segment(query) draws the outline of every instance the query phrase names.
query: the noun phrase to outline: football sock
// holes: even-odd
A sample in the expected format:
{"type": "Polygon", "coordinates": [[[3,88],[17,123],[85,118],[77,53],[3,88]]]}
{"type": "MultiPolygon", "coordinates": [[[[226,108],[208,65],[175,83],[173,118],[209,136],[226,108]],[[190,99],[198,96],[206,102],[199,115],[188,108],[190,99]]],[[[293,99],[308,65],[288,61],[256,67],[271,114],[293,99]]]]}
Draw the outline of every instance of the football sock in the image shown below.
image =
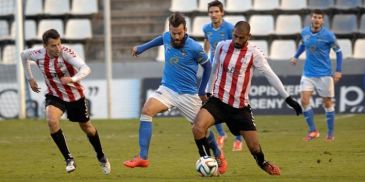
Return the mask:
{"type": "Polygon", "coordinates": [[[217,124],[215,124],[215,126],[219,136],[225,136],[225,131],[224,133],[223,127],[221,123],[217,124]]]}
{"type": "Polygon", "coordinates": [[[328,130],[327,135],[329,136],[333,136],[334,128],[334,124],[335,112],[333,111],[326,111],[326,115],[327,125],[328,130]]]}
{"type": "Polygon", "coordinates": [[[141,158],[146,160],[148,157],[149,144],[150,144],[152,133],[152,122],[148,121],[140,121],[139,132],[139,138],[140,154],[139,154],[141,158]]]}
{"type": "Polygon", "coordinates": [[[241,135],[237,135],[236,137],[235,135],[235,139],[242,142],[242,136],[241,135]]]}
{"type": "Polygon", "coordinates": [[[54,141],[58,147],[63,156],[65,160],[69,159],[73,159],[73,157],[70,153],[66,144],[66,143],[63,133],[61,129],[60,128],[57,132],[53,133],[51,133],[51,136],[54,141]]]}
{"type": "Polygon", "coordinates": [[[208,129],[209,135],[207,141],[209,145],[209,146],[213,151],[213,153],[215,157],[219,157],[221,153],[221,151],[220,151],[216,141],[214,135],[213,131],[209,130],[208,129]]]}
{"type": "Polygon", "coordinates": [[[262,152],[261,145],[259,151],[251,151],[251,153],[256,161],[256,162],[262,169],[264,166],[265,159],[264,157],[264,153],[262,152]]]}
{"type": "Polygon", "coordinates": [[[199,152],[199,154],[201,157],[206,156],[211,156],[209,148],[208,141],[206,137],[204,137],[204,138],[196,140],[195,141],[196,144],[198,148],[199,152]]]}
{"type": "Polygon", "coordinates": [[[309,128],[310,133],[311,132],[316,131],[316,128],[313,117],[314,117],[314,113],[312,109],[311,108],[307,108],[309,109],[306,109],[303,113],[304,116],[306,121],[309,128]]]}
{"type": "Polygon", "coordinates": [[[89,141],[93,147],[95,151],[97,154],[97,158],[100,159],[105,156],[104,155],[104,154],[102,150],[100,139],[97,130],[94,136],[87,136],[89,141]]]}

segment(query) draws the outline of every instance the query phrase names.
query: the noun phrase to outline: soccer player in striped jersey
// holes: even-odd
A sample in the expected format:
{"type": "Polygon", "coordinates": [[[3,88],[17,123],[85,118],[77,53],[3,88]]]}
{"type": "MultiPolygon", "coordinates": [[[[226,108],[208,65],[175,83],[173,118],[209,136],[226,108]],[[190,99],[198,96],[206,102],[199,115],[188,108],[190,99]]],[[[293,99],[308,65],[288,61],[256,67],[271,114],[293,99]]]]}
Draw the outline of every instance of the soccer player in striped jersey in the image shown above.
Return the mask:
{"type": "MultiPolygon", "coordinates": [[[[223,19],[224,11],[222,2],[216,0],[208,3],[208,14],[212,22],[206,24],[203,26],[204,38],[204,49],[206,53],[210,52],[210,63],[213,63],[215,49],[218,43],[219,42],[225,40],[232,39],[233,25],[223,19]]],[[[215,126],[217,130],[218,134],[217,141],[219,147],[224,148],[224,142],[227,137],[226,133],[223,129],[222,123],[217,123],[215,126]]],[[[232,151],[242,151],[242,139],[241,135],[237,135],[233,144],[232,151]]]]}
{"type": "Polygon", "coordinates": [[[304,28],[301,33],[302,41],[298,47],[297,51],[291,61],[292,64],[296,64],[299,56],[305,51],[306,53],[306,60],[304,64],[304,71],[300,82],[301,98],[301,103],[304,111],[303,113],[309,129],[308,133],[304,139],[306,141],[318,138],[320,134],[315,125],[314,119],[314,113],[311,107],[310,99],[311,100],[314,89],[316,89],[318,95],[322,97],[327,123],[327,135],[325,139],[328,141],[334,141],[334,129],[335,111],[332,99],[334,96],[334,84],[340,80],[342,76],[342,52],[336,40],[334,33],[323,27],[324,19],[324,11],[316,9],[311,14],[311,25],[304,28]],[[329,55],[331,48],[336,54],[336,69],[333,75],[332,71],[332,67],[329,55]]]}
{"type": "Polygon", "coordinates": [[[212,67],[212,72],[207,87],[207,92],[212,94],[206,104],[203,105],[194,122],[192,129],[194,137],[200,156],[210,156],[206,135],[207,129],[218,122],[225,122],[233,135],[242,135],[250,151],[260,168],[272,175],[280,175],[280,168],[270,162],[266,161],[258,139],[253,116],[249,102],[248,94],[250,87],[254,69],[256,69],[266,77],[271,85],[274,87],[285,100],[288,105],[295,109],[297,115],[302,114],[301,106],[289,96],[279,78],[272,70],[262,52],[248,41],[250,37],[250,25],[244,21],[240,21],[234,26],[233,35],[233,39],[220,42],[217,46],[212,67]]]}
{"type": "MultiPolygon", "coordinates": [[[[178,108],[191,124],[196,116],[203,102],[207,100],[205,92],[206,85],[208,81],[211,69],[211,65],[206,54],[200,45],[186,34],[186,21],[182,14],[177,12],[172,14],[169,18],[169,32],[166,32],[147,43],[132,48],[132,55],[136,56],[150,48],[163,45],[165,52],[165,62],[161,84],[157,90],[150,96],[142,108],[142,112],[140,117],[139,136],[139,140],[140,152],[134,159],[125,161],[124,165],[129,168],[140,167],[148,167],[149,163],[148,158],[148,154],[149,146],[152,135],[152,119],[157,113],[165,111],[173,107],[178,108]],[[199,89],[198,84],[197,72],[200,64],[203,68],[203,74],[199,89]]],[[[219,169],[220,173],[224,173],[227,166],[223,153],[221,152],[216,143],[213,132],[209,132],[208,136],[210,147],[212,148],[219,165],[219,169]]]]}
{"type": "Polygon", "coordinates": [[[72,49],[62,46],[59,33],[55,29],[50,29],[43,33],[43,48],[28,49],[21,52],[22,61],[26,76],[31,88],[34,92],[39,93],[40,89],[32,74],[30,66],[30,62],[35,62],[38,66],[42,73],[47,87],[47,92],[45,96],[46,112],[46,116],[52,139],[53,139],[63,156],[66,162],[66,173],[73,172],[76,168],[76,164],[74,158],[71,154],[66,144],[65,138],[60,126],[60,120],[65,111],[67,113],[67,117],[70,121],[79,123],[80,128],[84,131],[88,138],[96,153],[97,158],[104,174],[109,174],[111,169],[110,164],[103,152],[97,129],[91,124],[83,87],[79,81],[86,77],[92,71],[85,63],[72,49]]]}

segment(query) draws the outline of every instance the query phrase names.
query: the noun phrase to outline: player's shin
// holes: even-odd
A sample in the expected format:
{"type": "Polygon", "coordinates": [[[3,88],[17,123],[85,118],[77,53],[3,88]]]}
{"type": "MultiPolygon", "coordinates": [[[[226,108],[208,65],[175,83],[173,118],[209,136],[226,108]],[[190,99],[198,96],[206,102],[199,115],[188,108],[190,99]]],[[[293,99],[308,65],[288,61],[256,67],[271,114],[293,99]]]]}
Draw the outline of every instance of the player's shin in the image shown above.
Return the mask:
{"type": "Polygon", "coordinates": [[[264,166],[265,160],[264,153],[262,151],[261,146],[259,146],[259,150],[254,150],[250,149],[250,151],[256,161],[256,162],[260,167],[261,168],[265,167],[264,166]]]}
{"type": "Polygon", "coordinates": [[[91,136],[87,136],[89,141],[93,147],[97,155],[97,158],[100,159],[103,157],[104,157],[104,153],[103,153],[101,144],[99,136],[97,131],[96,130],[95,135],[91,136]]]}
{"type": "Polygon", "coordinates": [[[148,151],[152,135],[152,117],[145,115],[141,115],[139,130],[139,138],[140,154],[139,154],[141,158],[146,160],[148,157],[148,151]]]}
{"type": "Polygon", "coordinates": [[[208,141],[206,137],[204,137],[200,139],[195,139],[195,142],[198,148],[200,156],[202,157],[205,156],[211,156],[210,152],[209,147],[208,141]]]}
{"type": "Polygon", "coordinates": [[[73,159],[73,157],[70,153],[66,144],[66,143],[63,133],[61,129],[60,128],[57,132],[53,133],[51,133],[51,136],[54,141],[58,147],[63,156],[65,160],[69,159],[73,159]]]}
{"type": "Polygon", "coordinates": [[[208,138],[207,138],[209,146],[213,151],[213,153],[215,157],[219,157],[221,153],[221,152],[215,139],[215,137],[213,131],[209,130],[208,131],[208,138]]]}
{"type": "Polygon", "coordinates": [[[325,108],[326,118],[328,131],[327,134],[328,137],[333,137],[334,133],[334,127],[335,113],[334,108],[333,106],[329,108],[325,108]]]}

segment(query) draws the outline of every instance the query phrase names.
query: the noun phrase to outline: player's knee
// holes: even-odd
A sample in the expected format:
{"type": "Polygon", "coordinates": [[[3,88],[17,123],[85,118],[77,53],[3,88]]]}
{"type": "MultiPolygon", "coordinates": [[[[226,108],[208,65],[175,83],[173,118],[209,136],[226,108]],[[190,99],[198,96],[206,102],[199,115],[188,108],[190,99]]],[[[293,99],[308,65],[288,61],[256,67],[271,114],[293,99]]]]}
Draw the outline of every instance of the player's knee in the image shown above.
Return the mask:
{"type": "Polygon", "coordinates": [[[305,97],[302,97],[301,100],[301,104],[303,107],[304,108],[308,107],[310,103],[310,99],[305,97]]]}
{"type": "Polygon", "coordinates": [[[329,108],[333,107],[332,100],[330,99],[325,99],[324,98],[323,103],[324,108],[329,108]]]}
{"type": "Polygon", "coordinates": [[[80,127],[86,134],[90,135],[94,135],[96,132],[96,128],[90,123],[92,122],[88,122],[84,123],[79,123],[80,127]]]}
{"type": "Polygon", "coordinates": [[[146,115],[152,117],[156,114],[152,112],[154,111],[149,107],[143,107],[142,110],[141,115],[146,115]]]}
{"type": "Polygon", "coordinates": [[[199,138],[204,137],[206,130],[206,129],[196,124],[194,124],[193,123],[192,130],[194,136],[199,138]]]}

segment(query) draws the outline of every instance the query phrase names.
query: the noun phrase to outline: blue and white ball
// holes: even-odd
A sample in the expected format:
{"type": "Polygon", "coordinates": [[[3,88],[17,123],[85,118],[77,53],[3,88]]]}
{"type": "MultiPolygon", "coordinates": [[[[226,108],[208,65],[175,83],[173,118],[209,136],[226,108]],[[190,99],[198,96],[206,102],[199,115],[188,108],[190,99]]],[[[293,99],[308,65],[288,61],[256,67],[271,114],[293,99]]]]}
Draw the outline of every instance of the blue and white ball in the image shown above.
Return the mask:
{"type": "Polygon", "coordinates": [[[199,174],[204,177],[211,176],[217,176],[218,174],[218,164],[216,160],[208,156],[203,156],[198,159],[196,163],[196,169],[199,174]]]}

